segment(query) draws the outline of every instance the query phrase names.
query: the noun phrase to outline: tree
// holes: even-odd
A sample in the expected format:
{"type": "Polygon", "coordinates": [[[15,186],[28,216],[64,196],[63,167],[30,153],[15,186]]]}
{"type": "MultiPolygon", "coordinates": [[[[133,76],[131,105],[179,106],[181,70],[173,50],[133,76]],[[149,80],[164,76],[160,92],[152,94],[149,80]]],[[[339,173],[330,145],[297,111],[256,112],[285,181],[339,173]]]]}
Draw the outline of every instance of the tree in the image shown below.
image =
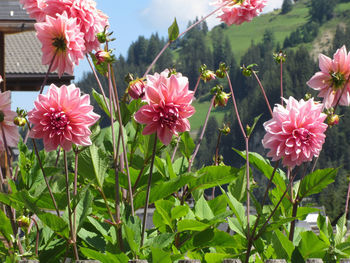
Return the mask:
{"type": "Polygon", "coordinates": [[[286,14],[292,10],[293,6],[292,0],[284,0],[282,6],[281,14],[286,14]]]}
{"type": "Polygon", "coordinates": [[[336,5],[337,0],[311,0],[309,6],[309,15],[311,16],[311,20],[317,22],[322,23],[329,20],[333,17],[333,12],[336,5]]]}

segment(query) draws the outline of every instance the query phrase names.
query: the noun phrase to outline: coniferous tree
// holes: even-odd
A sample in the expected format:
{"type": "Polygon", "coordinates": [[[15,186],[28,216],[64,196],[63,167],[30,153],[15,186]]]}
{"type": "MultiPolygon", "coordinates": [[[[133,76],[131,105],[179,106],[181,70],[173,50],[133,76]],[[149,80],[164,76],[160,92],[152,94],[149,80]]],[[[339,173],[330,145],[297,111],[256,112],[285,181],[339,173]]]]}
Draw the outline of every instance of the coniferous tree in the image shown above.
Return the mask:
{"type": "Polygon", "coordinates": [[[292,10],[293,9],[293,5],[292,0],[284,0],[282,5],[281,14],[286,14],[292,10]]]}

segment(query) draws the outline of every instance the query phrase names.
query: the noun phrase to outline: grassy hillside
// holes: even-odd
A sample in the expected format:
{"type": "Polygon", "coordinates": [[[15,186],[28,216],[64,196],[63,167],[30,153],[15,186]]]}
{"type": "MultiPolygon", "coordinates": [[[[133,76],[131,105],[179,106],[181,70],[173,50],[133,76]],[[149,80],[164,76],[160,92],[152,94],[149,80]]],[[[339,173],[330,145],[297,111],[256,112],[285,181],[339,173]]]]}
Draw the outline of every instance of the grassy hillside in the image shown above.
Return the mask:
{"type": "Polygon", "coordinates": [[[250,23],[244,23],[238,26],[233,25],[225,30],[225,33],[229,38],[232,44],[235,57],[238,61],[251,44],[251,40],[258,44],[263,38],[264,32],[268,29],[274,32],[276,43],[278,42],[282,45],[285,38],[298,27],[306,23],[308,19],[308,9],[306,5],[306,1],[300,1],[295,4],[291,12],[284,15],[280,15],[280,9],[274,11],[255,18],[250,23]]]}
{"type": "MultiPolygon", "coordinates": [[[[275,41],[282,46],[284,39],[300,26],[304,24],[308,21],[308,13],[307,0],[299,0],[293,7],[292,11],[284,15],[280,14],[280,9],[257,17],[251,22],[243,24],[239,26],[234,25],[225,29],[224,34],[230,38],[236,60],[239,64],[240,59],[250,46],[252,41],[258,43],[262,41],[265,30],[269,29],[274,33],[275,41]]],[[[312,43],[304,44],[315,58],[316,59],[319,53],[326,51],[330,46],[332,42],[337,25],[345,25],[350,23],[349,10],[350,12],[350,3],[341,3],[336,6],[334,18],[326,22],[320,27],[318,36],[312,43]]],[[[198,101],[193,104],[196,108],[196,114],[190,119],[191,125],[193,130],[197,130],[203,124],[209,105],[208,101],[199,103],[198,101]]],[[[219,123],[222,121],[225,112],[221,111],[215,111],[211,114],[216,117],[219,123]]],[[[214,28],[209,34],[213,34],[213,31],[218,30],[218,28],[214,28]]]]}

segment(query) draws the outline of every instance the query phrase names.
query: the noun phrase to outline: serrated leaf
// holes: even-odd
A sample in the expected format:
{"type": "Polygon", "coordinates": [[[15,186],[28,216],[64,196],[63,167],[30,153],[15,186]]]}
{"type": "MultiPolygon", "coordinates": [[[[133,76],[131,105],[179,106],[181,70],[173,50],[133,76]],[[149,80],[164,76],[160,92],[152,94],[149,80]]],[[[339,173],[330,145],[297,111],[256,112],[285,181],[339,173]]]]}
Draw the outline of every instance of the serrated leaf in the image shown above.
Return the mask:
{"type": "Polygon", "coordinates": [[[176,40],[179,34],[179,28],[177,23],[176,18],[174,18],[174,22],[172,24],[168,29],[168,33],[169,41],[171,42],[176,40]]]}
{"type": "Polygon", "coordinates": [[[189,230],[192,231],[202,231],[210,227],[210,225],[205,223],[200,222],[200,221],[188,219],[184,219],[178,222],[178,232],[181,232],[189,230]]]}
{"type": "Polygon", "coordinates": [[[198,218],[202,220],[205,219],[209,220],[213,218],[214,216],[214,215],[211,209],[206,200],[205,201],[203,194],[196,203],[195,206],[195,214],[198,218]]]}
{"type": "Polygon", "coordinates": [[[337,174],[338,170],[337,168],[326,168],[328,169],[323,169],[317,170],[310,174],[306,175],[300,183],[300,185],[298,195],[300,200],[301,200],[305,197],[318,193],[321,191],[331,183],[334,182],[336,174],[337,174]]]}
{"type": "Polygon", "coordinates": [[[87,148],[79,154],[78,173],[82,176],[87,177],[91,179],[95,179],[100,188],[104,187],[103,186],[104,178],[106,176],[106,172],[109,166],[109,160],[104,151],[100,149],[94,144],[87,148]]]}

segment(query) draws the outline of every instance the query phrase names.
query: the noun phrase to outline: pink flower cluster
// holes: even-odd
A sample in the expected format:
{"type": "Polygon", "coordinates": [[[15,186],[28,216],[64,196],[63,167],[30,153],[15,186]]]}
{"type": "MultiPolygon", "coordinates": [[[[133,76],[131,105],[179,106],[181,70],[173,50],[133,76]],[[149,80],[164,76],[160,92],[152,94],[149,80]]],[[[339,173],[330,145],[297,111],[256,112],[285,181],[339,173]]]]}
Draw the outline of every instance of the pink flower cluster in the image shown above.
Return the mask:
{"type": "Polygon", "coordinates": [[[216,6],[220,6],[225,5],[221,10],[222,14],[217,17],[223,22],[224,22],[228,25],[234,24],[239,25],[246,21],[248,22],[261,13],[263,8],[267,5],[267,0],[219,0],[213,4],[216,6]]]}
{"type": "Polygon", "coordinates": [[[316,73],[307,83],[307,85],[315,90],[319,91],[318,96],[324,98],[323,102],[326,109],[327,108],[334,107],[339,101],[339,105],[350,106],[350,87],[349,83],[350,73],[350,53],[347,53],[346,47],[344,46],[337,50],[332,59],[322,54],[319,55],[319,67],[321,71],[316,73]]]}
{"type": "Polygon", "coordinates": [[[50,64],[53,58],[56,53],[55,62],[50,71],[58,70],[60,77],[64,72],[72,74],[74,65],[78,65],[80,59],[87,53],[99,49],[99,43],[96,35],[104,30],[108,23],[108,17],[101,11],[96,8],[96,3],[92,0],[20,0],[20,1],[31,17],[35,18],[38,22],[35,26],[37,31],[37,35],[42,44],[43,58],[42,63],[46,65],[50,64]]]}
{"type": "Polygon", "coordinates": [[[145,135],[156,133],[163,144],[168,145],[171,141],[173,135],[178,135],[179,132],[184,132],[190,130],[190,124],[187,118],[191,117],[195,112],[194,107],[190,105],[193,99],[193,92],[188,89],[189,85],[187,77],[183,77],[180,73],[169,75],[169,71],[165,70],[161,74],[147,75],[147,83],[144,90],[145,92],[145,100],[148,104],[141,107],[135,115],[135,120],[142,124],[147,124],[142,133],[145,135]]]}
{"type": "Polygon", "coordinates": [[[35,106],[34,109],[28,112],[28,120],[34,125],[30,133],[30,137],[35,138],[43,138],[45,150],[50,151],[57,149],[59,145],[65,150],[70,150],[73,144],[84,146],[91,145],[90,135],[91,135],[90,127],[101,117],[93,112],[93,108],[90,104],[90,98],[88,94],[81,96],[80,91],[74,84],[67,86],[64,85],[59,88],[52,84],[49,89],[46,95],[39,95],[38,99],[34,102],[35,106]]]}
{"type": "Polygon", "coordinates": [[[305,162],[311,161],[314,156],[318,156],[322,148],[326,136],[324,134],[328,126],[324,121],[328,116],[322,112],[323,106],[322,104],[315,103],[313,99],[306,101],[302,100],[298,101],[291,96],[286,102],[286,108],[279,104],[274,107],[272,119],[264,123],[264,127],[267,133],[265,135],[262,141],[263,146],[270,150],[266,156],[271,157],[273,161],[283,158],[282,162],[284,166],[287,166],[293,168],[305,162]]]}
{"type": "MultiPolygon", "coordinates": [[[[6,140],[6,142],[8,147],[17,147],[18,142],[20,137],[17,126],[13,122],[15,117],[17,116],[16,112],[12,111],[11,110],[11,98],[10,91],[8,91],[1,93],[1,90],[0,92],[0,125],[2,126],[2,129],[0,129],[0,150],[4,150],[5,148],[5,144],[3,140],[3,136],[2,131],[3,128],[6,140]]],[[[2,79],[0,75],[1,81],[2,79]]]]}

